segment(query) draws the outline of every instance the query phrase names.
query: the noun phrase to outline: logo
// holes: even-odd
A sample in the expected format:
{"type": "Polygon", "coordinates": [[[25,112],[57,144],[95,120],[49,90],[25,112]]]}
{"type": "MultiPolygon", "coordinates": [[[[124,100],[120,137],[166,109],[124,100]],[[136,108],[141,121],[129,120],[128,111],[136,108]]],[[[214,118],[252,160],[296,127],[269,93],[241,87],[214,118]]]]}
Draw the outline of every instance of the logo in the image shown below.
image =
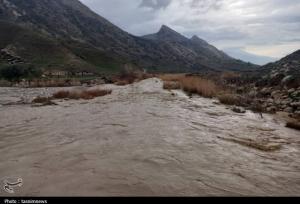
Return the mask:
{"type": "Polygon", "coordinates": [[[18,187],[22,187],[23,183],[23,179],[22,178],[18,178],[20,179],[16,179],[18,180],[14,182],[11,182],[8,180],[7,179],[3,181],[4,185],[3,187],[6,192],[12,194],[13,194],[15,193],[14,189],[18,187]]]}

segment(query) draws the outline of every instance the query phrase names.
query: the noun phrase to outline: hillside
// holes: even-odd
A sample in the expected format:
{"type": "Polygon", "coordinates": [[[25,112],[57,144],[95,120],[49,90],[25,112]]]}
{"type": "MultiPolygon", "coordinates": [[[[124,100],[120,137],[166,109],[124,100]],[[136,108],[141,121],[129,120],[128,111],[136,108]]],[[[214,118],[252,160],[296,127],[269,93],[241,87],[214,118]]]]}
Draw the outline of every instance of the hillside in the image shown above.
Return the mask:
{"type": "Polygon", "coordinates": [[[260,68],[260,73],[263,73],[263,77],[259,83],[263,85],[276,86],[280,85],[287,86],[292,88],[296,88],[300,86],[300,50],[297,51],[274,63],[270,63],[260,68]]]}
{"type": "Polygon", "coordinates": [[[74,41],[62,41],[39,32],[32,29],[9,22],[0,21],[0,26],[1,30],[0,35],[0,65],[2,65],[13,62],[14,64],[14,59],[20,59],[19,61],[23,63],[29,63],[47,69],[54,69],[75,71],[83,71],[102,72],[106,73],[117,69],[119,65],[117,61],[108,56],[102,51],[87,44],[74,41]]]}
{"type": "Polygon", "coordinates": [[[102,17],[96,14],[77,0],[28,0],[24,1],[20,0],[0,0],[0,19],[3,23],[0,24],[1,34],[1,45],[0,50],[13,50],[18,56],[31,63],[37,64],[45,68],[58,66],[64,69],[82,68],[91,70],[107,72],[116,71],[120,69],[124,64],[129,63],[151,71],[164,72],[197,72],[215,70],[238,70],[251,69],[257,66],[237,60],[233,59],[202,40],[196,37],[188,39],[165,26],[164,25],[159,33],[164,33],[165,37],[156,39],[150,39],[146,37],[136,37],[122,30],[102,17]],[[10,38],[6,36],[24,35],[21,33],[26,33],[26,39],[23,37],[10,38]],[[21,32],[14,32],[8,27],[15,27],[12,29],[21,29],[21,32]],[[48,48],[44,48],[41,42],[45,42],[48,48]],[[174,36],[179,38],[173,41],[174,36]]]}

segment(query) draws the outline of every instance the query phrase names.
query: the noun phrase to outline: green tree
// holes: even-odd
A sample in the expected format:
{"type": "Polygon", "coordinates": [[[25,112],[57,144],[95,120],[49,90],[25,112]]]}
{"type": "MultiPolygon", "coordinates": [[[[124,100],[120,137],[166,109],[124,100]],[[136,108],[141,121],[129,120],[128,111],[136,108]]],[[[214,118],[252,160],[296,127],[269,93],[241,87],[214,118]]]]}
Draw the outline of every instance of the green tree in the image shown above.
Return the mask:
{"type": "Polygon", "coordinates": [[[37,78],[41,76],[42,74],[42,72],[38,69],[37,69],[32,65],[10,65],[5,67],[0,70],[0,76],[5,79],[11,82],[15,82],[13,81],[19,82],[22,78],[32,80],[33,78],[37,78]]]}

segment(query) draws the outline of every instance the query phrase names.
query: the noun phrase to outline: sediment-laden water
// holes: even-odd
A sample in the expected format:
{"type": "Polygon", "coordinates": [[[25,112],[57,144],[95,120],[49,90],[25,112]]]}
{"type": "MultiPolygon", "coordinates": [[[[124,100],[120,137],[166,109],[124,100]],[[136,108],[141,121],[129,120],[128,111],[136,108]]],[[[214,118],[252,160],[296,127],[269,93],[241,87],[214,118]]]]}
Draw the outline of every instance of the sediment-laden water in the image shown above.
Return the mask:
{"type": "MultiPolygon", "coordinates": [[[[0,159],[0,180],[23,178],[23,186],[15,188],[15,195],[20,196],[225,196],[265,195],[272,196],[300,195],[300,135],[298,131],[285,128],[283,122],[277,116],[267,115],[262,116],[249,111],[245,114],[234,113],[225,106],[216,104],[213,100],[196,97],[190,98],[180,91],[169,92],[162,89],[162,82],[157,79],[149,79],[136,84],[123,87],[109,85],[104,86],[113,89],[113,94],[87,101],[81,100],[56,101],[57,106],[32,107],[28,102],[36,95],[51,95],[57,88],[30,89],[8,88],[0,88],[0,159]]],[[[0,195],[9,195],[1,186],[0,195]]]]}

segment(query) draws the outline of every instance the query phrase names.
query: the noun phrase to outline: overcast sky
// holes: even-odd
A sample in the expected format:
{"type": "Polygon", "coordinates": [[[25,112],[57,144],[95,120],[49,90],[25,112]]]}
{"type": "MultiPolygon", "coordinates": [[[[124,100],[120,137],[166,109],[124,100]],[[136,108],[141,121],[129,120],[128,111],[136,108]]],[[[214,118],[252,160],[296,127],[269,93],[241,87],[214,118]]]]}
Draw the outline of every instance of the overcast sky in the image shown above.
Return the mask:
{"type": "Polygon", "coordinates": [[[256,55],[267,56],[266,61],[276,58],[281,58],[288,54],[300,49],[300,0],[194,0],[80,0],[97,13],[104,17],[124,30],[135,35],[143,35],[153,33],[158,31],[162,24],[166,25],[188,37],[196,35],[214,45],[220,49],[227,51],[231,54],[241,58],[248,56],[248,61],[255,61],[252,57],[256,55]],[[248,55],[244,52],[252,54],[248,55]]]}

